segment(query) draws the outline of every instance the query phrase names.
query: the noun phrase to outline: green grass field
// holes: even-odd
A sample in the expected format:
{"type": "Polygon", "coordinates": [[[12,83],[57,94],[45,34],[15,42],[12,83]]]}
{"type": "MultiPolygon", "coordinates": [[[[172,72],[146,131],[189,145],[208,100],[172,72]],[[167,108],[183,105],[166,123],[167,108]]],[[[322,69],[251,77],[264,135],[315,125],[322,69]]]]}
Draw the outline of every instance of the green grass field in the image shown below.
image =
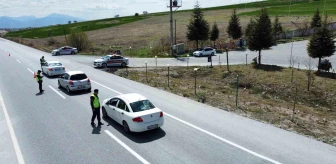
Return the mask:
{"type": "MultiPolygon", "coordinates": [[[[72,30],[91,31],[106,28],[117,26],[145,19],[152,17],[160,16],[169,14],[169,12],[160,12],[146,15],[132,16],[123,17],[117,18],[112,18],[97,20],[62,25],[50,26],[38,28],[34,28],[18,31],[6,33],[6,37],[38,38],[45,38],[51,36],[60,36],[69,34],[72,30]]],[[[268,0],[266,1],[257,2],[238,4],[234,5],[206,8],[201,9],[204,11],[216,10],[235,9],[256,8],[267,7],[270,15],[273,16],[277,15],[281,16],[285,16],[289,14],[289,8],[290,0],[268,0]]],[[[324,7],[324,0],[292,0],[291,4],[291,15],[312,15],[315,11],[318,6],[322,11],[324,7]]],[[[331,15],[336,13],[336,0],[328,0],[325,9],[325,13],[331,15]]],[[[254,11],[242,13],[240,15],[252,16],[256,16],[259,12],[259,10],[254,11]]],[[[188,12],[193,10],[186,10],[176,11],[175,14],[182,12],[188,12]]]]}
{"type": "MultiPolygon", "coordinates": [[[[278,5],[263,5],[268,7],[268,14],[271,16],[279,15],[280,16],[288,16],[289,14],[292,16],[313,15],[318,7],[319,9],[321,14],[323,14],[323,8],[324,10],[324,14],[332,15],[336,15],[336,2],[335,0],[331,1],[332,0],[326,1],[326,2],[325,8],[324,5],[325,0],[320,0],[322,1],[304,1],[292,2],[292,4],[290,8],[290,14],[289,12],[289,5],[288,1],[285,3],[275,3],[278,5]]],[[[261,12],[259,10],[255,11],[242,13],[239,15],[250,16],[254,16],[261,12]]]]}

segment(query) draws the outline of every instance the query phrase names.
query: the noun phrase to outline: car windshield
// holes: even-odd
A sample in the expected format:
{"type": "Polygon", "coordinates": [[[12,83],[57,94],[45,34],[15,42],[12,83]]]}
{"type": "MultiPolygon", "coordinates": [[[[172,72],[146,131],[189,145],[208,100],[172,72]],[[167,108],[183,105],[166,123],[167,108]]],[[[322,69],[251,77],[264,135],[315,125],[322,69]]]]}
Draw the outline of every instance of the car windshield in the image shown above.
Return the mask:
{"type": "Polygon", "coordinates": [[[62,66],[62,64],[60,63],[49,63],[49,66],[53,66],[51,67],[56,66],[62,66]]]}
{"type": "Polygon", "coordinates": [[[105,56],[101,57],[101,59],[109,59],[111,57],[109,56],[105,56]]]}
{"type": "Polygon", "coordinates": [[[76,75],[71,75],[70,80],[83,80],[87,78],[88,77],[84,74],[74,74],[76,75]]]}
{"type": "Polygon", "coordinates": [[[138,112],[147,110],[155,108],[155,106],[148,100],[141,100],[136,102],[130,103],[131,109],[132,107],[133,112],[138,112]]]}

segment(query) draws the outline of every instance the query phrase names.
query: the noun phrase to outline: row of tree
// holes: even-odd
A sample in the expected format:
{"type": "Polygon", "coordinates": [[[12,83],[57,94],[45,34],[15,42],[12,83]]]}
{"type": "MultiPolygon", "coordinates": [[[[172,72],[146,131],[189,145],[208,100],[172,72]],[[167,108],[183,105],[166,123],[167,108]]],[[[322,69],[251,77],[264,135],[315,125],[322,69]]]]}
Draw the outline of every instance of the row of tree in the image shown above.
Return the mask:
{"type": "MultiPolygon", "coordinates": [[[[283,32],[283,29],[278,17],[276,16],[273,25],[267,12],[267,9],[263,8],[259,16],[257,17],[251,18],[249,22],[245,31],[245,35],[247,42],[248,49],[252,51],[259,51],[258,64],[261,64],[261,50],[268,49],[275,44],[276,41],[283,32]]],[[[319,58],[319,66],[321,62],[321,58],[328,57],[333,55],[335,51],[335,36],[328,28],[328,20],[326,15],[325,19],[322,23],[319,10],[317,9],[309,26],[314,29],[314,33],[307,47],[308,55],[313,58],[319,58]]],[[[203,13],[198,3],[197,3],[194,8],[190,22],[188,26],[187,37],[188,41],[195,41],[197,50],[200,41],[205,41],[209,39],[215,43],[219,36],[219,30],[215,21],[211,31],[210,30],[209,24],[203,17],[203,13]]],[[[243,34],[241,24],[240,26],[239,18],[236,13],[234,9],[226,31],[229,37],[233,39],[237,39],[241,38],[243,34]]]]}

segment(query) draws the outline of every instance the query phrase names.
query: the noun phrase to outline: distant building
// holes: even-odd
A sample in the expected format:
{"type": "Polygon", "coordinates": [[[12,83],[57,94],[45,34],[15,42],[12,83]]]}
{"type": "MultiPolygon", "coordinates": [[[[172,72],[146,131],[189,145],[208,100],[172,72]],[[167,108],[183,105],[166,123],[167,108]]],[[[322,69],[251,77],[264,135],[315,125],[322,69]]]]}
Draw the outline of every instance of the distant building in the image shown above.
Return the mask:
{"type": "Polygon", "coordinates": [[[149,13],[147,11],[143,11],[143,15],[147,15],[149,13]]]}

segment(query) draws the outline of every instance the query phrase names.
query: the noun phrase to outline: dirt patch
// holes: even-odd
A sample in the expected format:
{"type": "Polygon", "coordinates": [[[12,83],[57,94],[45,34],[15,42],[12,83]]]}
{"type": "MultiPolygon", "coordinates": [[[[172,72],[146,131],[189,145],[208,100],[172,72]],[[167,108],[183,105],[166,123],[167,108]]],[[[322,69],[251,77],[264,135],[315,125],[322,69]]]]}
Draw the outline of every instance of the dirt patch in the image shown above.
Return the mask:
{"type": "Polygon", "coordinates": [[[277,71],[271,71],[274,66],[264,66],[264,69],[256,69],[251,65],[237,65],[229,67],[232,72],[227,72],[225,67],[216,66],[212,69],[207,67],[200,67],[196,75],[193,67],[171,67],[169,74],[169,88],[168,85],[168,75],[167,68],[149,68],[147,74],[147,80],[144,68],[137,68],[119,69],[113,73],[120,76],[171,92],[175,94],[189,98],[193,100],[203,102],[212,106],[263,122],[268,123],[283,129],[312,137],[320,141],[336,146],[336,97],[334,96],[336,92],[336,86],[335,79],[320,77],[316,77],[310,91],[307,91],[307,80],[306,72],[302,70],[295,70],[295,83],[290,83],[291,75],[291,70],[287,68],[282,68],[277,71]],[[236,108],[236,85],[237,75],[239,75],[238,101],[238,105],[236,108]],[[294,96],[297,99],[294,111],[294,96]],[[295,96],[295,87],[299,89],[295,96]],[[195,92],[195,75],[196,79],[196,95],[195,92]]]}

